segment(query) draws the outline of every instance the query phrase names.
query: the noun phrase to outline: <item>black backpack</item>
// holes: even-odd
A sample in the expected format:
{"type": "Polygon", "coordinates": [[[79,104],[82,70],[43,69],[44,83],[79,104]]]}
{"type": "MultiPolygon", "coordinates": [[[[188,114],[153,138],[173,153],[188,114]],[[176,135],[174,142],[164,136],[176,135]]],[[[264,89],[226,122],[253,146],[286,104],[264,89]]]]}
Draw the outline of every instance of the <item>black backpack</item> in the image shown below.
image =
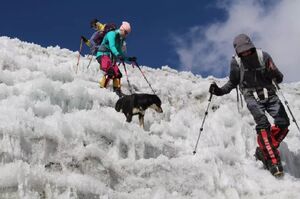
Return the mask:
{"type": "Polygon", "coordinates": [[[109,23],[107,24],[106,24],[103,31],[102,32],[98,31],[97,33],[99,33],[94,37],[94,41],[97,47],[98,46],[101,44],[104,37],[108,32],[113,31],[117,29],[115,24],[113,23],[109,23]]]}

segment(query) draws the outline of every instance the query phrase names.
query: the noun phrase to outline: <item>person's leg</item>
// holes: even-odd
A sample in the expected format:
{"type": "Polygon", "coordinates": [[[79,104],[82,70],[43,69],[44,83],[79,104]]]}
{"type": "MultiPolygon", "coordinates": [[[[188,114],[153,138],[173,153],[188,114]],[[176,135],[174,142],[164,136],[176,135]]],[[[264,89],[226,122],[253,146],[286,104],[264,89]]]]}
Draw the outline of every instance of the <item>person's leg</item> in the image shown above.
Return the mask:
{"type": "Polygon", "coordinates": [[[268,102],[266,110],[274,119],[274,124],[271,128],[272,138],[273,136],[274,142],[273,140],[274,146],[278,148],[283,139],[285,138],[289,130],[288,131],[288,127],[290,123],[288,116],[283,105],[277,95],[275,95],[270,97],[268,102]]]}
{"type": "Polygon", "coordinates": [[[122,75],[116,63],[113,66],[114,73],[113,86],[114,92],[116,92],[116,94],[120,97],[122,96],[121,87],[121,79],[122,75]]]}
{"type": "Polygon", "coordinates": [[[261,129],[261,130],[257,132],[257,140],[259,147],[259,149],[263,152],[265,160],[267,161],[263,162],[267,165],[264,165],[268,168],[270,168],[271,165],[274,165],[281,164],[280,159],[279,152],[275,146],[274,145],[272,140],[272,136],[270,130],[265,129],[261,129]]]}
{"type": "Polygon", "coordinates": [[[122,75],[116,62],[115,61],[112,65],[112,68],[114,72],[116,78],[121,78],[122,76],[122,75]]]}
{"type": "Polygon", "coordinates": [[[277,172],[282,172],[282,165],[279,169],[277,165],[281,165],[279,154],[278,150],[276,148],[273,144],[272,136],[270,130],[271,126],[265,114],[266,107],[265,109],[266,100],[261,101],[257,101],[257,100],[251,97],[246,99],[245,99],[247,103],[247,106],[253,117],[256,123],[257,139],[258,147],[256,150],[255,156],[264,163],[265,167],[268,168],[273,175],[277,172]],[[258,155],[263,154],[263,157],[262,157],[258,155]],[[274,164],[276,168],[272,168],[274,164]]]}
{"type": "Polygon", "coordinates": [[[100,89],[101,88],[106,88],[109,83],[110,79],[111,78],[107,78],[106,75],[103,75],[99,82],[100,89]]]}
{"type": "Polygon", "coordinates": [[[122,97],[123,93],[122,95],[121,86],[121,82],[120,78],[114,78],[113,81],[113,89],[116,94],[120,97],[122,97]]]}
{"type": "Polygon", "coordinates": [[[277,176],[282,176],[283,174],[283,168],[281,162],[280,155],[278,150],[274,144],[274,140],[272,135],[270,129],[261,129],[261,130],[257,132],[257,141],[259,145],[256,150],[255,155],[258,159],[262,161],[265,167],[269,170],[272,175],[277,176]],[[263,154],[263,157],[259,155],[263,154]]]}
{"type": "Polygon", "coordinates": [[[110,80],[110,78],[107,74],[109,68],[111,67],[112,63],[112,62],[109,56],[105,55],[103,55],[96,61],[100,62],[100,69],[105,72],[105,73],[99,82],[100,87],[102,88],[106,88],[110,80]]]}
{"type": "Polygon", "coordinates": [[[259,101],[258,101],[252,96],[250,97],[245,97],[245,102],[246,100],[247,107],[254,119],[256,124],[256,130],[258,131],[262,129],[270,129],[270,125],[271,126],[265,113],[265,106],[263,102],[259,101]]]}

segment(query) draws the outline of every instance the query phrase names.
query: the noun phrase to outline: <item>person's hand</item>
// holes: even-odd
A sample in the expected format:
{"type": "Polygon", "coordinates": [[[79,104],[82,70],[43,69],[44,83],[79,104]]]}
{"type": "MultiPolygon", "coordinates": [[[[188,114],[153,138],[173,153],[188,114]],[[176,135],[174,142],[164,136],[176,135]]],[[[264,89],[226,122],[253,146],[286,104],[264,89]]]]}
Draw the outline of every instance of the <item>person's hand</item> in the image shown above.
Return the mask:
{"type": "Polygon", "coordinates": [[[88,42],[88,38],[87,40],[84,36],[81,36],[81,40],[82,38],[83,42],[87,43],[85,42],[88,42]]]}
{"type": "Polygon", "coordinates": [[[224,94],[223,93],[222,91],[214,81],[210,86],[209,91],[210,93],[216,95],[216,96],[220,96],[224,94]]]}
{"type": "Polygon", "coordinates": [[[138,59],[135,57],[128,57],[128,61],[133,62],[134,62],[138,59]]]}
{"type": "Polygon", "coordinates": [[[126,61],[125,60],[124,56],[119,55],[118,57],[117,55],[118,60],[122,62],[126,61]]]}

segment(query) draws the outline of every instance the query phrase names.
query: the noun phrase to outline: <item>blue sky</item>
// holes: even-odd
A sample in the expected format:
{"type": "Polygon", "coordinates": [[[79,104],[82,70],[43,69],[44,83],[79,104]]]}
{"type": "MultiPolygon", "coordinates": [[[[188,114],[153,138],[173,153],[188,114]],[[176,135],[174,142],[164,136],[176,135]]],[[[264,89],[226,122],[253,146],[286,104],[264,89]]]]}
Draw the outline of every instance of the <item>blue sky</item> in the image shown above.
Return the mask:
{"type": "Polygon", "coordinates": [[[210,23],[223,18],[224,12],[215,6],[216,1],[206,0],[175,1],[173,0],[129,1],[101,1],[97,0],[87,1],[82,1],[74,0],[70,1],[44,0],[28,0],[24,1],[5,1],[0,4],[2,8],[0,13],[1,29],[0,34],[11,37],[16,37],[22,40],[39,44],[43,46],[58,45],[63,48],[67,48],[74,51],[78,50],[80,34],[82,34],[88,37],[94,32],[89,26],[89,22],[96,17],[102,22],[114,22],[119,26],[124,19],[131,23],[133,32],[127,39],[129,53],[127,54],[137,56],[140,63],[151,67],[160,67],[163,65],[169,65],[174,68],[178,68],[179,64],[179,60],[173,46],[172,35],[180,35],[185,33],[192,27],[210,23]]]}
{"type": "Polygon", "coordinates": [[[1,1],[0,23],[1,23],[0,35],[19,38],[24,41],[32,42],[46,47],[50,45],[77,51],[79,47],[80,35],[90,36],[94,31],[88,26],[91,19],[97,18],[102,22],[113,22],[119,25],[125,20],[132,24],[132,33],[127,37],[128,56],[137,56],[140,64],[156,68],[166,65],[181,71],[191,71],[195,74],[199,74],[205,77],[211,75],[218,77],[224,77],[228,75],[230,59],[234,51],[232,45],[233,38],[238,34],[245,33],[251,37],[255,45],[270,53],[275,63],[284,74],[286,81],[299,81],[300,67],[298,67],[300,60],[298,53],[300,49],[300,29],[299,14],[300,1],[269,0],[190,0],[186,1],[164,0],[139,1],[135,0],[122,1],[96,0],[82,1],[74,0],[70,1],[46,0],[28,0],[24,1],[1,1]]]}

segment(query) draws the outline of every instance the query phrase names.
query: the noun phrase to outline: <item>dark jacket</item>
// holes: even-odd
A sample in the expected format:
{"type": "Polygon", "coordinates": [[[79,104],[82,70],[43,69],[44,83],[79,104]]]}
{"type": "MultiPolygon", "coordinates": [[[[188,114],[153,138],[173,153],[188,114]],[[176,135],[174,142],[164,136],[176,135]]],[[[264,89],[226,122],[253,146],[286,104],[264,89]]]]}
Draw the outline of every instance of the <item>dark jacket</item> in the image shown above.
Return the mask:
{"type": "Polygon", "coordinates": [[[273,78],[277,83],[281,83],[283,79],[283,75],[278,69],[274,63],[270,55],[263,51],[263,60],[265,64],[264,70],[258,70],[263,67],[260,65],[258,57],[256,52],[251,55],[247,58],[241,58],[242,67],[245,68],[243,80],[241,83],[241,70],[237,62],[234,57],[232,58],[230,71],[229,80],[221,89],[223,94],[227,94],[239,84],[241,90],[243,94],[245,94],[243,91],[251,89],[259,89],[264,88],[276,90],[272,82],[273,78]]]}

